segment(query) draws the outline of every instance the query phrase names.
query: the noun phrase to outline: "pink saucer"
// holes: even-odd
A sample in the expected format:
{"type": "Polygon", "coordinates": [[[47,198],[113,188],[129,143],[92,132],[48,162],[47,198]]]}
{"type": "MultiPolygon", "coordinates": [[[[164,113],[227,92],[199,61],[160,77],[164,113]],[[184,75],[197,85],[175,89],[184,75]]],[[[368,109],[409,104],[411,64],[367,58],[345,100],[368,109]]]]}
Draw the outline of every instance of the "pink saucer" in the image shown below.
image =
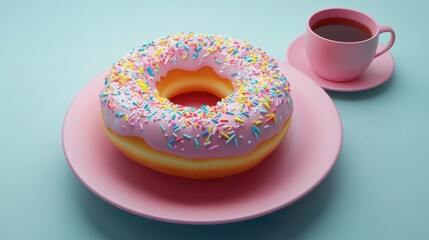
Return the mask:
{"type": "Polygon", "coordinates": [[[350,92],[366,90],[379,86],[388,80],[393,73],[394,67],[394,62],[393,58],[389,52],[387,52],[375,59],[364,73],[355,80],[348,82],[335,82],[326,80],[316,75],[312,70],[309,64],[305,50],[304,35],[302,35],[292,42],[287,51],[287,62],[294,67],[308,76],[323,88],[329,90],[345,92],[350,92]]]}
{"type": "Polygon", "coordinates": [[[307,77],[284,62],[281,66],[290,81],[295,108],[291,127],[285,139],[276,151],[258,166],[244,173],[225,178],[212,180],[192,180],[165,175],[146,168],[128,159],[113,147],[105,135],[101,118],[98,95],[102,88],[106,71],[89,82],[76,97],[70,106],[64,121],[63,130],[63,146],[66,157],[71,168],[82,183],[96,195],[115,206],[131,213],[153,219],[170,222],[192,224],[217,224],[245,220],[273,212],[294,202],[309,192],[323,180],[332,168],[339,154],[342,142],[342,127],[340,118],[336,108],[329,96],[316,84],[307,77]]]}

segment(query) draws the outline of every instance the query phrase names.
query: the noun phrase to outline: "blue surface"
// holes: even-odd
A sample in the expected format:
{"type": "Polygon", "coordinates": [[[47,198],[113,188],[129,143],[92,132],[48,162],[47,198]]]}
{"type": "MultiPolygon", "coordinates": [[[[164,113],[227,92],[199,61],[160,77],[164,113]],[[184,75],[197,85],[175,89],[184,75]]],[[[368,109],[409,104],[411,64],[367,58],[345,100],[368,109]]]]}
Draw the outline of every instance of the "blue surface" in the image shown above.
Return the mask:
{"type": "Polygon", "coordinates": [[[85,1],[27,2],[0,0],[0,99],[2,103],[0,133],[0,239],[277,239],[429,239],[429,186],[429,126],[429,74],[427,64],[429,34],[422,24],[429,22],[428,5],[421,1],[392,2],[388,1],[293,1],[246,1],[233,3],[225,1],[183,1],[171,2],[163,1],[107,2],[99,1],[90,4],[85,1]],[[239,223],[210,226],[190,226],[159,222],[135,216],[109,205],[92,194],[79,182],[68,167],[61,147],[61,127],[67,108],[76,94],[87,82],[137,45],[164,35],[185,31],[220,33],[248,41],[266,50],[270,55],[284,60],[287,46],[304,31],[307,18],[314,12],[329,7],[347,7],[363,11],[374,17],[381,24],[391,25],[397,32],[397,41],[391,51],[396,63],[395,73],[391,80],[378,88],[358,93],[330,93],[341,114],[344,130],[344,144],[338,162],[326,180],[307,196],[289,207],[263,217],[239,223]]]}

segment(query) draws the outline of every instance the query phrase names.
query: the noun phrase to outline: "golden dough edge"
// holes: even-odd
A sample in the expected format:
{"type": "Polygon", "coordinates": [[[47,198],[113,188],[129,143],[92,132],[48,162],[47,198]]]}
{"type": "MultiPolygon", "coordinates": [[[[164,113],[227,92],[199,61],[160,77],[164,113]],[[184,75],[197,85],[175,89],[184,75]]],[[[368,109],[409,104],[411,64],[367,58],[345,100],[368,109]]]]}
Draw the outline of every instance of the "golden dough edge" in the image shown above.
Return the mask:
{"type": "Polygon", "coordinates": [[[287,132],[291,123],[292,117],[291,115],[283,125],[281,131],[271,138],[261,142],[253,151],[245,155],[228,158],[186,158],[159,151],[151,147],[142,139],[138,137],[126,136],[118,135],[109,128],[105,128],[106,134],[115,147],[121,151],[124,155],[140,164],[156,171],[170,175],[193,179],[209,179],[225,177],[249,170],[257,165],[263,160],[272,152],[273,152],[282,141],[287,132]]]}

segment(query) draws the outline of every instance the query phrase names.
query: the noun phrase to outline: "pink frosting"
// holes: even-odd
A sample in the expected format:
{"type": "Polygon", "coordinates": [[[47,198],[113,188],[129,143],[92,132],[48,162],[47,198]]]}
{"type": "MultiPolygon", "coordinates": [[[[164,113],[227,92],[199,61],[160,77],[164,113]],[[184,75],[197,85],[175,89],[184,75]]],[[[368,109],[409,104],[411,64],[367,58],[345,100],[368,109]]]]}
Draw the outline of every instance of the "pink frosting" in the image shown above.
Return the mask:
{"type": "Polygon", "coordinates": [[[272,137],[279,132],[293,110],[292,100],[289,94],[289,85],[285,76],[281,73],[275,60],[269,57],[266,53],[246,42],[236,40],[220,35],[186,33],[164,37],[136,48],[129,54],[113,65],[106,79],[104,88],[100,97],[105,126],[122,136],[135,136],[142,139],[156,150],[188,158],[232,157],[250,153],[260,142],[272,137]],[[159,96],[155,85],[169,70],[180,69],[191,71],[197,70],[206,66],[211,67],[220,77],[231,80],[235,92],[224,98],[214,106],[203,106],[199,108],[176,105],[166,99],[159,96]]]}

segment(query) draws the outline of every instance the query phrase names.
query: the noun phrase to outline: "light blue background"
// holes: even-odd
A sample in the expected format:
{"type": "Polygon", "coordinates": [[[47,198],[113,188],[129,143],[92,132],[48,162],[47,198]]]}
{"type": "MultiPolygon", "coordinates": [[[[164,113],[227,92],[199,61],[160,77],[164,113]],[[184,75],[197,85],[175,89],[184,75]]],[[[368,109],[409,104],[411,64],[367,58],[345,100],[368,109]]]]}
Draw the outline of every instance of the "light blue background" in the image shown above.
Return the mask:
{"type": "Polygon", "coordinates": [[[0,239],[292,239],[429,239],[429,152],[429,105],[428,38],[429,6],[423,1],[368,0],[364,1],[209,1],[122,1],[105,2],[69,1],[40,1],[28,2],[0,0],[0,142],[0,239]],[[391,25],[397,32],[397,41],[391,51],[396,63],[395,73],[390,81],[375,89],[358,93],[330,93],[341,114],[344,130],[344,144],[336,166],[324,182],[308,195],[294,204],[264,217],[238,223],[212,226],[191,226],[159,222],[132,215],[114,207],[97,198],[80,183],[68,167],[61,147],[61,127],[67,108],[78,91],[93,77],[104,70],[135,46],[158,37],[183,31],[219,33],[249,41],[265,50],[272,56],[284,60],[287,46],[304,31],[307,18],[315,11],[329,7],[345,7],[358,9],[371,15],[382,25],[391,25]]]}

